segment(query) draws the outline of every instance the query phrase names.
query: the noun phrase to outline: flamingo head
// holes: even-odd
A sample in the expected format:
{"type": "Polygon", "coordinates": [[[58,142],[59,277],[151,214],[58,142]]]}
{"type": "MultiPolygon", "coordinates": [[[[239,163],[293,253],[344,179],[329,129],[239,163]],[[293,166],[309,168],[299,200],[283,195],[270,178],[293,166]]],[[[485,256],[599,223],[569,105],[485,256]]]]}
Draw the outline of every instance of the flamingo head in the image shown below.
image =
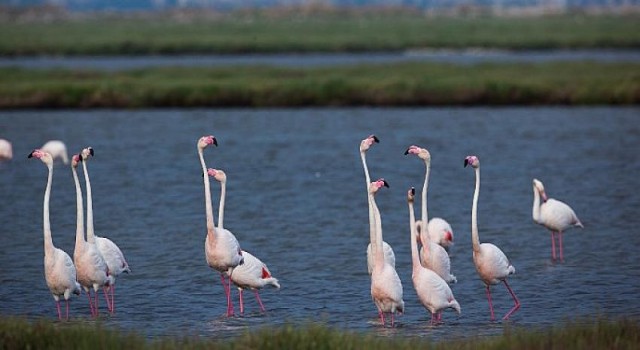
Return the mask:
{"type": "Polygon", "coordinates": [[[80,154],[75,154],[70,158],[72,159],[71,164],[74,169],[77,168],[78,164],[82,161],[80,154]]]}
{"type": "Polygon", "coordinates": [[[40,149],[34,149],[28,156],[28,158],[35,158],[39,159],[48,166],[52,166],[53,164],[53,159],[50,153],[47,152],[40,149]]]}
{"type": "Polygon", "coordinates": [[[217,139],[212,135],[205,135],[200,138],[197,143],[198,149],[202,150],[212,144],[216,146],[218,146],[217,139]]]}
{"type": "Polygon", "coordinates": [[[374,134],[370,135],[366,138],[361,141],[360,148],[360,152],[364,152],[368,150],[374,143],[379,143],[379,140],[374,134]]]}
{"type": "Polygon", "coordinates": [[[453,245],[453,235],[452,231],[448,230],[447,229],[444,233],[443,237],[445,242],[446,242],[446,246],[453,245]]]}
{"type": "Polygon", "coordinates": [[[372,182],[369,189],[370,193],[375,194],[376,194],[378,190],[382,187],[386,187],[389,188],[389,186],[387,182],[383,179],[382,178],[372,182]]]}
{"type": "Polygon", "coordinates": [[[413,145],[408,147],[404,154],[406,155],[410,154],[414,154],[418,156],[421,159],[425,161],[430,161],[431,157],[429,152],[427,149],[417,146],[413,145]]]}
{"type": "Polygon", "coordinates": [[[86,161],[90,156],[94,156],[94,151],[92,147],[87,147],[82,150],[80,154],[82,158],[83,161],[86,161]]]}
{"type": "Polygon", "coordinates": [[[407,195],[407,199],[409,203],[413,203],[415,198],[415,189],[416,188],[412,187],[408,190],[407,195]]]}
{"type": "Polygon", "coordinates": [[[207,172],[207,174],[215,179],[221,183],[226,182],[226,175],[224,171],[216,169],[210,168],[209,168],[207,172]]]}
{"type": "Polygon", "coordinates": [[[544,187],[543,183],[539,180],[537,179],[533,179],[533,183],[534,189],[538,191],[538,192],[542,198],[543,202],[546,202],[547,200],[547,196],[544,187]]]}
{"type": "Polygon", "coordinates": [[[477,156],[471,155],[469,156],[467,156],[464,161],[464,166],[465,168],[468,164],[469,165],[475,169],[479,168],[479,160],[477,156]]]}

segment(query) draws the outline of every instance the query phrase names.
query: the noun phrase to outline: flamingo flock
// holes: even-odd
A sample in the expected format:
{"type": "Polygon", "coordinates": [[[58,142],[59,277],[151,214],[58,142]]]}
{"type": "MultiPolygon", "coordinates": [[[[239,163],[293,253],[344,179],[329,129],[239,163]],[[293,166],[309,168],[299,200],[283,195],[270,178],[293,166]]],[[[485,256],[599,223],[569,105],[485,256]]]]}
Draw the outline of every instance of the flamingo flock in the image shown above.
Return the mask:
{"type": "MultiPolygon", "coordinates": [[[[61,141],[54,140],[31,152],[27,157],[40,159],[48,168],[43,208],[44,255],[45,281],[55,301],[58,318],[63,319],[60,303],[61,297],[66,303],[65,319],[69,320],[69,301],[72,294],[80,294],[83,289],[88,297],[91,317],[99,317],[99,290],[103,291],[109,314],[115,313],[115,280],[120,274],[132,272],[122,251],[111,239],[97,236],[94,231],[92,194],[87,162],[94,154],[93,148],[88,147],[70,157],[76,193],[76,229],[73,259],[66,253],[53,245],[49,214],[54,158],[60,158],[64,164],[68,163],[66,147],[61,141]],[[77,170],[81,163],[83,171],[86,191],[86,233],[82,190],[77,170]]],[[[213,135],[204,135],[197,140],[196,149],[203,176],[206,228],[204,247],[206,261],[209,267],[218,272],[225,293],[227,318],[235,315],[231,285],[235,285],[239,293],[240,315],[244,314],[243,290],[248,289],[253,291],[261,312],[267,312],[258,292],[267,285],[280,289],[280,283],[271,273],[267,265],[256,256],[242,249],[236,236],[224,226],[227,175],[223,170],[206,167],[204,153],[211,145],[218,146],[218,141],[213,135]],[[214,220],[210,178],[220,183],[220,194],[217,227],[214,220]]],[[[445,219],[437,217],[429,220],[427,206],[428,185],[431,167],[431,153],[425,148],[412,145],[405,150],[404,155],[414,155],[425,163],[425,172],[421,195],[421,217],[416,221],[414,206],[416,192],[413,186],[407,192],[412,280],[418,301],[429,313],[431,326],[442,323],[442,312],[448,308],[461,314],[461,306],[455,297],[451,286],[458,280],[451,272],[451,263],[448,252],[454,243],[453,229],[445,219]]],[[[365,153],[380,140],[374,135],[370,135],[361,141],[359,150],[366,183],[369,220],[369,243],[366,250],[368,272],[371,280],[371,296],[378,312],[381,325],[386,328],[388,318],[392,328],[395,324],[396,316],[405,312],[403,286],[396,268],[396,258],[392,248],[383,238],[381,214],[375,198],[382,188],[390,188],[386,179],[371,180],[365,153]]],[[[516,270],[507,255],[493,243],[481,243],[478,230],[478,204],[480,185],[480,159],[472,154],[464,159],[464,167],[470,166],[474,170],[475,178],[471,215],[472,258],[480,280],[484,283],[491,321],[496,320],[490,287],[502,283],[513,300],[513,305],[501,319],[508,320],[522,305],[507,280],[516,270]]],[[[551,231],[553,261],[564,262],[562,233],[572,227],[584,227],[572,208],[563,202],[547,197],[542,181],[533,178],[534,197],[532,215],[534,222],[551,231]],[[559,250],[556,254],[556,238],[559,250]]],[[[12,159],[11,143],[0,139],[0,157],[6,160],[12,159]]]]}

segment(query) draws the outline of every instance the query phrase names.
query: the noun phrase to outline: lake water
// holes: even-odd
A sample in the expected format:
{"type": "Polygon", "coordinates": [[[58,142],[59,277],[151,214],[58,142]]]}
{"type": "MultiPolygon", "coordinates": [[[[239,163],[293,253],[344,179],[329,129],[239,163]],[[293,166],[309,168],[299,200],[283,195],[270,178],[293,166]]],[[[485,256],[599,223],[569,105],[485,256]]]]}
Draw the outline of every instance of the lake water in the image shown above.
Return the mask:
{"type": "MultiPolygon", "coordinates": [[[[338,328],[387,336],[425,337],[443,341],[464,337],[501,334],[506,324],[529,328],[554,326],[568,319],[623,316],[640,317],[639,189],[640,109],[636,107],[528,108],[328,109],[286,109],[36,111],[0,112],[0,137],[14,142],[14,160],[0,164],[0,314],[56,319],[55,305],[43,278],[42,203],[47,167],[26,155],[49,139],[63,139],[72,153],[91,145],[96,153],[88,165],[92,181],[96,232],[114,240],[124,251],[133,273],[118,278],[115,316],[107,315],[103,298],[100,320],[108,327],[136,331],[147,336],[192,334],[210,338],[226,338],[265,326],[321,321],[338,328]],[[268,313],[260,313],[251,293],[246,293],[246,316],[226,318],[226,304],[218,273],[207,267],[204,256],[205,222],[202,177],[195,145],[198,138],[206,134],[217,136],[219,147],[206,149],[207,166],[224,169],[228,175],[225,226],[235,233],[244,248],[264,260],[283,286],[280,290],[266,289],[261,294],[268,313]],[[424,163],[402,154],[411,143],[428,148],[432,155],[429,214],[446,218],[453,225],[455,244],[451,251],[452,270],[459,282],[451,287],[462,308],[461,316],[446,310],[442,325],[429,326],[430,316],[418,302],[411,281],[410,250],[406,193],[409,186],[422,187],[424,163]],[[381,328],[371,296],[365,254],[368,237],[368,214],[358,147],[361,139],[374,132],[381,140],[366,155],[373,178],[384,177],[392,186],[376,196],[383,218],[384,239],[395,248],[398,272],[404,286],[405,314],[397,318],[397,329],[381,328]],[[483,285],[478,278],[471,258],[470,213],[474,184],[474,171],[463,167],[463,158],[471,153],[480,156],[482,177],[479,207],[480,241],[496,243],[507,254],[518,272],[509,280],[523,307],[507,322],[491,322],[483,285]],[[543,181],[549,196],[570,203],[586,227],[565,233],[565,264],[550,262],[550,233],[531,221],[532,177],[543,181]]],[[[73,253],[76,214],[74,185],[69,168],[57,162],[54,171],[51,217],[54,245],[73,253]]],[[[71,299],[71,316],[79,322],[92,323],[85,295],[71,299]]],[[[497,317],[505,314],[513,303],[503,285],[492,288],[497,317]]],[[[220,186],[212,180],[215,215],[220,186]]]]}

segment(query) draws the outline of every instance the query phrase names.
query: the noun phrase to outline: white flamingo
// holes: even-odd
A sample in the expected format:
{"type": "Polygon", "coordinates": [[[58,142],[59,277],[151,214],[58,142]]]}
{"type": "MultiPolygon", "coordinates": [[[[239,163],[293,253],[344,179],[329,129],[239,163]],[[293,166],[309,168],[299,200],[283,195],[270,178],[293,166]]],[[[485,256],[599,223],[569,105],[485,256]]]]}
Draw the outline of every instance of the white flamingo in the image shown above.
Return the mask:
{"type": "Polygon", "coordinates": [[[557,232],[558,236],[558,240],[560,261],[564,261],[563,254],[562,232],[572,227],[578,227],[583,228],[583,224],[580,221],[571,207],[564,202],[547,197],[543,183],[537,179],[533,179],[533,186],[534,198],[532,214],[534,222],[543,226],[551,231],[552,247],[552,257],[554,261],[556,260],[555,233],[557,232]],[[542,196],[542,203],[539,202],[542,196]]]}
{"type": "Polygon", "coordinates": [[[207,231],[205,242],[205,255],[208,265],[212,268],[220,272],[220,276],[227,298],[227,316],[231,316],[234,314],[233,305],[231,299],[231,279],[227,281],[226,277],[230,274],[232,269],[242,264],[244,260],[239,243],[236,238],[230,231],[223,228],[215,228],[211,198],[209,176],[207,176],[207,168],[204,159],[203,152],[205,148],[212,144],[217,146],[217,140],[212,135],[201,137],[197,143],[197,150],[201,164],[204,182],[207,231]]]}
{"type": "MultiPolygon", "coordinates": [[[[375,230],[374,226],[375,224],[373,216],[373,212],[368,194],[369,190],[369,185],[371,181],[366,160],[366,152],[374,143],[378,143],[379,139],[374,135],[371,135],[361,141],[360,146],[360,153],[365,175],[365,188],[367,192],[369,211],[370,235],[370,242],[367,247],[367,263],[369,276],[371,275],[373,268],[373,263],[374,259],[372,251],[372,244],[375,240],[375,230]]],[[[395,269],[395,255],[393,249],[388,243],[383,241],[383,248],[385,260],[395,269]]]]}
{"type": "MultiPolygon", "coordinates": [[[[445,219],[438,217],[434,217],[429,220],[427,228],[428,234],[431,241],[442,246],[447,250],[454,245],[454,238],[453,231],[451,226],[445,219]]],[[[421,224],[421,220],[417,220],[416,226],[419,234],[420,234],[421,224]]]]}
{"type": "Polygon", "coordinates": [[[371,292],[372,298],[378,309],[380,318],[383,326],[385,326],[384,313],[390,313],[391,317],[391,326],[394,327],[394,316],[395,312],[404,312],[403,289],[401,281],[395,269],[385,260],[383,251],[382,240],[383,242],[381,219],[380,214],[374,196],[382,186],[389,187],[385,180],[381,179],[372,182],[369,188],[369,195],[374,214],[376,234],[376,238],[373,251],[374,257],[373,270],[371,276],[371,292]]]}
{"type": "Polygon", "coordinates": [[[514,305],[511,309],[502,319],[506,321],[521,305],[515,294],[507,282],[507,277],[515,273],[515,268],[512,266],[507,257],[498,247],[490,243],[480,243],[477,224],[477,206],[479,194],[480,182],[480,163],[477,156],[467,156],[464,162],[464,166],[470,165],[475,171],[476,181],[472,209],[472,232],[473,258],[476,269],[481,279],[485,283],[487,298],[489,303],[492,321],[495,320],[491,297],[490,286],[503,282],[505,286],[511,295],[514,301],[514,305]]]}
{"type": "Polygon", "coordinates": [[[41,150],[45,151],[51,154],[53,159],[60,158],[64,164],[68,164],[69,162],[67,150],[66,146],[63,141],[57,140],[50,140],[44,144],[41,148],[41,150]]]}
{"type": "MultiPolygon", "coordinates": [[[[80,155],[74,155],[71,162],[73,175],[76,189],[77,203],[77,224],[74,254],[74,261],[77,267],[78,273],[78,280],[85,290],[89,298],[90,311],[93,317],[97,317],[99,312],[98,303],[98,292],[99,288],[108,286],[114,281],[109,274],[108,267],[102,255],[94,242],[89,241],[85,241],[84,232],[83,202],[82,193],[76,169],[81,159],[80,155]],[[91,292],[91,287],[95,291],[95,297],[92,301],[91,292]]],[[[110,300],[107,296],[106,290],[104,290],[105,297],[108,309],[111,310],[110,300]]],[[[89,184],[87,190],[88,194],[90,190],[89,184]]],[[[90,221],[88,212],[87,219],[90,221]]]]}
{"type": "Polygon", "coordinates": [[[9,141],[4,139],[0,139],[0,161],[5,160],[11,160],[13,156],[12,145],[9,141]]]}
{"type": "MultiPolygon", "coordinates": [[[[272,276],[266,264],[253,255],[246,251],[242,250],[242,255],[244,259],[244,263],[234,268],[230,274],[230,280],[237,286],[239,293],[240,313],[244,314],[243,297],[243,289],[250,289],[254,291],[256,299],[260,306],[261,311],[266,311],[259,295],[259,290],[267,285],[271,285],[279,289],[280,285],[277,279],[272,276]]],[[[227,177],[224,171],[216,169],[208,169],[208,175],[220,182],[221,186],[221,192],[218,217],[218,229],[223,229],[224,211],[226,191],[226,183],[227,177]]]]}
{"type": "Polygon", "coordinates": [[[421,205],[421,221],[418,223],[421,225],[419,238],[423,246],[420,252],[422,264],[425,267],[434,271],[448,283],[457,283],[456,277],[450,273],[450,259],[448,254],[442,246],[432,241],[430,235],[431,232],[427,229],[428,218],[427,209],[427,194],[430,171],[431,156],[427,149],[412,145],[405,151],[405,155],[410,154],[416,155],[424,161],[426,169],[424,182],[421,195],[422,202],[421,205]]]}
{"type": "Polygon", "coordinates": [[[86,163],[90,156],[94,156],[94,150],[90,146],[81,151],[81,156],[87,192],[87,241],[95,244],[102,256],[108,268],[109,274],[112,280],[108,288],[110,296],[108,304],[110,313],[115,313],[115,283],[116,277],[123,273],[131,273],[130,268],[122,251],[113,241],[105,237],[100,237],[95,234],[94,228],[91,184],[86,163]]]}
{"type": "Polygon", "coordinates": [[[420,262],[417,247],[416,237],[418,234],[416,231],[416,223],[414,211],[414,205],[415,189],[412,187],[408,192],[407,197],[409,209],[410,236],[412,263],[412,278],[414,287],[419,300],[424,307],[431,313],[431,323],[433,324],[441,320],[441,312],[448,308],[456,310],[460,315],[461,309],[446,281],[433,271],[422,266],[420,262]]]}
{"type": "Polygon", "coordinates": [[[38,149],[36,149],[29,154],[28,158],[36,158],[41,160],[48,168],[48,178],[44,196],[43,212],[44,252],[44,261],[45,279],[48,287],[56,303],[58,317],[61,321],[60,297],[64,298],[66,305],[66,318],[68,321],[69,315],[69,299],[72,293],[79,295],[82,287],[76,282],[76,269],[71,258],[67,253],[53,245],[51,228],[50,224],[49,207],[52,180],[53,166],[53,160],[50,154],[38,149]]]}

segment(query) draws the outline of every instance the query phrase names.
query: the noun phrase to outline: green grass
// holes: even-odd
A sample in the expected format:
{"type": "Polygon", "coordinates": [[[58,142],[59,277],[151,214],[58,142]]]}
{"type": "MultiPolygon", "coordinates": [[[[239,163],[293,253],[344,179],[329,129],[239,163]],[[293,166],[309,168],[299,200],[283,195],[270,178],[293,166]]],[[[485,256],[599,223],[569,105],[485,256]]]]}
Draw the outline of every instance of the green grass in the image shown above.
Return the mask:
{"type": "Polygon", "coordinates": [[[616,16],[595,16],[573,15],[529,18],[463,17],[446,18],[440,17],[428,18],[418,13],[381,11],[361,14],[339,13],[297,13],[272,17],[262,12],[238,13],[219,17],[193,16],[181,21],[172,16],[160,14],[130,18],[97,16],[86,19],[30,22],[6,21],[0,23],[0,55],[114,55],[224,53],[325,52],[353,52],[402,50],[416,48],[460,48],[475,47],[513,49],[640,48],[640,15],[616,16]]]}
{"type": "Polygon", "coordinates": [[[592,105],[600,104],[631,105],[640,103],[640,64],[621,63],[561,62],[540,64],[485,64],[468,66],[425,63],[406,63],[390,65],[372,65],[319,68],[289,68],[254,66],[211,68],[204,67],[160,68],[113,72],[46,70],[0,69],[0,108],[102,108],[191,107],[291,107],[314,106],[423,106],[446,105],[592,105]]]}
{"type": "Polygon", "coordinates": [[[630,319],[608,320],[604,319],[573,321],[552,328],[538,329],[525,329],[517,327],[507,327],[502,336],[478,338],[474,337],[444,342],[433,342],[425,338],[383,338],[370,334],[361,334],[333,329],[321,324],[310,324],[302,326],[287,325],[275,328],[266,328],[241,335],[229,340],[217,340],[195,337],[164,337],[151,341],[134,332],[124,332],[104,328],[100,324],[90,325],[77,322],[61,323],[44,320],[28,321],[22,319],[2,317],[0,321],[0,349],[202,349],[373,349],[392,349],[396,350],[411,349],[558,349],[636,349],[640,341],[640,324],[635,320],[630,319]]]}

